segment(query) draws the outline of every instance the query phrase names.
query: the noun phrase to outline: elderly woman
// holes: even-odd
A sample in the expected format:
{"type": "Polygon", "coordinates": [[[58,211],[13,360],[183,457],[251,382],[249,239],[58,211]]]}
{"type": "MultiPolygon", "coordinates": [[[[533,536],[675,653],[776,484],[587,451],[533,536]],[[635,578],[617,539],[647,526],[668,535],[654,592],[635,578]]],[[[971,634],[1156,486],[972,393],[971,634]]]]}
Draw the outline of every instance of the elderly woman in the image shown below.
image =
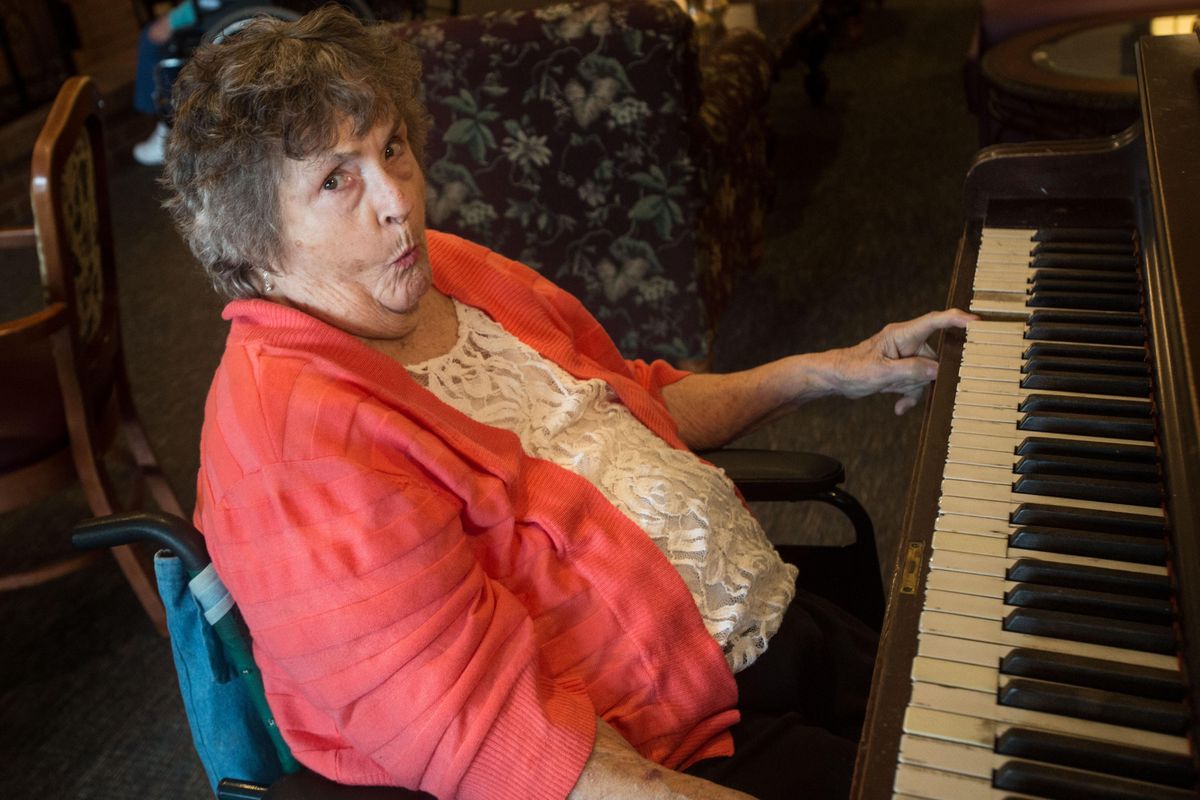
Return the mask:
{"type": "Polygon", "coordinates": [[[442,798],[734,797],[845,794],[873,651],[872,635],[794,587],[795,570],[782,562],[723,474],[692,455],[690,448],[715,446],[816,396],[898,393],[897,413],[912,407],[937,368],[925,340],[936,330],[965,324],[968,315],[950,310],[892,326],[852,348],[791,357],[734,375],[690,375],[662,363],[627,362],[583,306],[535,272],[474,244],[425,229],[422,160],[427,120],[417,97],[420,65],[406,48],[333,7],[290,24],[265,19],[196,55],[176,83],[176,120],[167,145],[169,204],[195,255],[229,302],[230,334],[207,400],[196,517],[220,574],[245,613],[275,718],[301,763],[341,783],[416,786],[442,798]]]}

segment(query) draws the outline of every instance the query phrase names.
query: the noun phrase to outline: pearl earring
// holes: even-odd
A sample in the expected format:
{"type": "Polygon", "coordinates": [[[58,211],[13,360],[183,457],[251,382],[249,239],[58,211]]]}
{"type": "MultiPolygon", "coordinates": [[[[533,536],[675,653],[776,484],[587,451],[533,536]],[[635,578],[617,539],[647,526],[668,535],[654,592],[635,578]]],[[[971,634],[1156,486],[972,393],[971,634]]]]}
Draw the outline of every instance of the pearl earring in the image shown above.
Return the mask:
{"type": "Polygon", "coordinates": [[[271,279],[270,273],[265,270],[261,270],[263,289],[264,293],[268,294],[272,293],[274,289],[274,285],[271,279]]]}

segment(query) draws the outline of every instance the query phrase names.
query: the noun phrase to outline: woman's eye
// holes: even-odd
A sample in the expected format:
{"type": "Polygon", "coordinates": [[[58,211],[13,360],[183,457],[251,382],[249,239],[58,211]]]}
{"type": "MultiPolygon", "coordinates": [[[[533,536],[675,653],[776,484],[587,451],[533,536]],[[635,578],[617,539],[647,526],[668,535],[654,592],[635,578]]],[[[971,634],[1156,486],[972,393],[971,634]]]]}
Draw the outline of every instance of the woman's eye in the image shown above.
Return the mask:
{"type": "Polygon", "coordinates": [[[332,175],[327,177],[322,185],[322,189],[332,191],[340,187],[341,183],[340,176],[332,175]]]}

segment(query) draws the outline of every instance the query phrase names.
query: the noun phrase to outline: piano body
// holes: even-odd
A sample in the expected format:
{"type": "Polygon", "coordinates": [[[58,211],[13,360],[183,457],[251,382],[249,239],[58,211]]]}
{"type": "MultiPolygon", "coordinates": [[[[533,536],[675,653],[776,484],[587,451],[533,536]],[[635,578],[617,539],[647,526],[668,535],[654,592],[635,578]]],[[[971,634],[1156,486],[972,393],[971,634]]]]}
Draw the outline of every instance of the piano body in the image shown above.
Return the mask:
{"type": "Polygon", "coordinates": [[[942,338],[940,372],[929,399],[854,783],[855,798],[1195,798],[1200,724],[1200,355],[1200,43],[1194,35],[1142,39],[1138,61],[1143,123],[1111,140],[998,146],[981,152],[967,177],[965,222],[949,301],[980,312],[983,322],[942,338]]]}

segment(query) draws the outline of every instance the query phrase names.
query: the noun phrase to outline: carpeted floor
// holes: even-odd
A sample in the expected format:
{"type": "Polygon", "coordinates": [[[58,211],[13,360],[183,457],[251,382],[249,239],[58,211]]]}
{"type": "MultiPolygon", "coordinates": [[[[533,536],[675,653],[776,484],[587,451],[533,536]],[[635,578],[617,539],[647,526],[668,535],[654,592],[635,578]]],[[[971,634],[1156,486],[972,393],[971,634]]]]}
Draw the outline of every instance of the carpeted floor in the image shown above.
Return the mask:
{"type": "MultiPolygon", "coordinates": [[[[716,368],[729,371],[793,352],[853,343],[888,322],[941,306],[945,295],[960,222],[959,188],[974,148],[974,125],[964,109],[959,72],[975,12],[972,0],[887,0],[880,9],[871,4],[860,40],[841,44],[826,61],[833,84],[825,107],[813,108],[803,90],[803,70],[786,71],[774,88],[772,110],[778,183],[765,267],[741,285],[716,344],[716,368]]],[[[0,595],[0,797],[192,799],[210,796],[183,719],[167,642],[155,635],[111,561],[46,586],[0,595]]],[[[218,303],[159,208],[154,171],[119,162],[112,182],[129,365],[137,403],[166,472],[186,508],[192,506],[202,400],[225,333],[218,303]]],[[[884,569],[890,568],[920,420],[917,413],[896,419],[888,398],[852,402],[822,401],[747,437],[747,444],[814,450],[839,457],[848,468],[848,484],[876,521],[884,569]]],[[[80,496],[67,496],[0,519],[6,563],[21,559],[23,550],[55,537],[85,510],[80,496]]],[[[756,507],[774,538],[783,542],[827,541],[845,534],[834,512],[771,504],[756,507]]]]}

